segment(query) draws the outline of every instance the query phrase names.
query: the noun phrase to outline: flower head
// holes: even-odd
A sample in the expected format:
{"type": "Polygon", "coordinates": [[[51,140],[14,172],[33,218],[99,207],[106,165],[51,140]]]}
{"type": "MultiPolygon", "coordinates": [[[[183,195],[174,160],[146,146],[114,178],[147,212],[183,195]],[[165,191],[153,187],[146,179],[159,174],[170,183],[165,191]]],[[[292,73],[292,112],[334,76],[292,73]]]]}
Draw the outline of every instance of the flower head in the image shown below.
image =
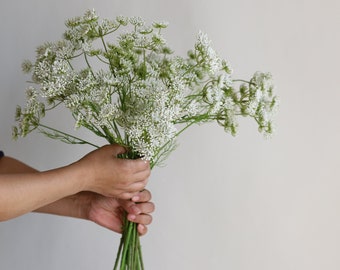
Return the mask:
{"type": "Polygon", "coordinates": [[[215,121],[232,135],[236,134],[238,125],[237,118],[241,115],[255,118],[261,132],[268,134],[273,131],[272,116],[277,104],[272,79],[269,73],[256,72],[252,78],[238,87],[232,77],[232,69],[228,61],[222,59],[212,47],[212,43],[205,33],[199,32],[193,49],[188,51],[188,57],[176,56],[168,45],[162,31],[169,26],[167,22],[155,22],[149,25],[140,17],[131,17],[117,16],[114,20],[105,19],[101,20],[94,10],[87,10],[85,14],[66,21],[66,29],[62,39],[54,43],[49,42],[37,47],[35,62],[25,61],[22,65],[24,72],[31,74],[34,86],[27,88],[27,103],[25,108],[18,107],[15,114],[19,125],[13,128],[13,136],[24,136],[36,129],[48,136],[70,143],[84,143],[85,141],[41,124],[42,120],[47,112],[62,104],[67,108],[74,119],[75,129],[83,127],[113,143],[126,144],[136,154],[156,164],[174,150],[179,134],[193,124],[215,121]]]}

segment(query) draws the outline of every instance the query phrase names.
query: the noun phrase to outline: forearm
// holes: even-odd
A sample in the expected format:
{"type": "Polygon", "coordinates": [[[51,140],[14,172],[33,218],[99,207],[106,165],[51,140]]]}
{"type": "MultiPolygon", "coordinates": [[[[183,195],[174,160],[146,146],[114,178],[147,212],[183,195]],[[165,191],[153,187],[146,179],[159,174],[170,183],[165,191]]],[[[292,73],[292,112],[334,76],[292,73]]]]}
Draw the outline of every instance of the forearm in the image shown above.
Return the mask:
{"type": "MultiPolygon", "coordinates": [[[[7,220],[32,211],[39,209],[44,206],[50,205],[63,198],[79,192],[81,188],[78,181],[74,181],[74,179],[79,179],[79,175],[75,175],[76,171],[72,170],[66,167],[44,172],[38,172],[32,168],[20,162],[10,158],[2,158],[0,165],[0,172],[5,173],[0,175],[0,220],[7,220]]],[[[56,208],[50,207],[51,210],[56,208]]],[[[47,214],[47,208],[45,212],[47,214]]]]}
{"type": "Polygon", "coordinates": [[[7,156],[0,158],[0,174],[8,174],[27,173],[38,172],[37,170],[27,165],[26,164],[15,159],[7,156]]]}
{"type": "Polygon", "coordinates": [[[68,196],[54,202],[41,207],[35,210],[34,211],[34,212],[41,213],[57,215],[70,217],[77,218],[87,219],[86,211],[86,207],[89,203],[88,198],[88,196],[84,195],[88,192],[81,192],[74,195],[68,196]]]}

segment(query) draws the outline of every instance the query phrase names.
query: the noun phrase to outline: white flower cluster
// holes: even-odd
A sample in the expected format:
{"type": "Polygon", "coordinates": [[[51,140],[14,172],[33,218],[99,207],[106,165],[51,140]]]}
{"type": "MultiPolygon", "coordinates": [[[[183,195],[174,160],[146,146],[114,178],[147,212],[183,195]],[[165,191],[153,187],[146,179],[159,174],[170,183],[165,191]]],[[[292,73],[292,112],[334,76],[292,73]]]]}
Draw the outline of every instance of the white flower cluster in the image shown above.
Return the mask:
{"type": "Polygon", "coordinates": [[[222,67],[222,61],[218,56],[214,49],[211,46],[211,42],[206,34],[202,32],[199,32],[198,38],[196,44],[195,43],[195,48],[197,52],[197,58],[200,63],[200,65],[204,66],[213,74],[214,74],[220,71],[222,67]]]}
{"type": "Polygon", "coordinates": [[[30,86],[28,101],[24,109],[18,108],[17,113],[18,126],[14,128],[14,136],[24,136],[36,128],[48,136],[72,143],[87,143],[85,141],[40,123],[46,112],[63,103],[75,119],[75,128],[84,127],[111,143],[119,143],[130,147],[136,155],[157,163],[174,149],[177,136],[184,130],[194,124],[216,121],[232,134],[237,132],[237,115],[250,116],[257,121],[260,131],[267,134],[272,132],[272,114],[277,103],[273,90],[270,74],[257,72],[249,81],[236,87],[229,64],[218,56],[206,34],[200,32],[193,49],[188,52],[188,57],[173,56],[161,32],[169,25],[165,22],[153,23],[150,27],[139,17],[128,18],[120,16],[113,20],[104,19],[100,21],[94,10],[86,12],[84,16],[71,19],[66,22],[67,29],[59,42],[47,43],[38,48],[36,62],[24,61],[23,70],[31,74],[35,87],[30,86]],[[121,28],[125,29],[118,33],[121,28]]]}

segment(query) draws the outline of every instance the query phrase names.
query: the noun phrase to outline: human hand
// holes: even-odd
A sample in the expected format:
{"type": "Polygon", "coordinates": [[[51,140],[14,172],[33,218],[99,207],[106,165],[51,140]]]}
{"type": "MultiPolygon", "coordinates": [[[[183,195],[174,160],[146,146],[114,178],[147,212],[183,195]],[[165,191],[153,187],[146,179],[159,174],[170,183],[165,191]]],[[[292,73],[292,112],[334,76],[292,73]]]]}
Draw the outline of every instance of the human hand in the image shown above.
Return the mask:
{"type": "Polygon", "coordinates": [[[130,199],[146,186],[151,171],[149,162],[139,159],[126,159],[118,158],[118,155],[126,152],[125,148],[116,144],[112,145],[106,145],[90,153],[70,166],[77,166],[81,175],[81,180],[83,185],[82,190],[95,192],[107,197],[115,197],[121,199],[130,199]]]}
{"type": "Polygon", "coordinates": [[[117,233],[122,233],[122,228],[123,220],[126,210],[128,220],[139,224],[137,228],[140,235],[143,235],[147,233],[147,227],[152,221],[152,216],[150,215],[154,210],[155,206],[151,201],[151,193],[147,190],[143,190],[135,195],[131,200],[124,200],[102,196],[102,195],[91,192],[83,192],[78,195],[82,197],[81,209],[83,218],[90,220],[117,233]]]}

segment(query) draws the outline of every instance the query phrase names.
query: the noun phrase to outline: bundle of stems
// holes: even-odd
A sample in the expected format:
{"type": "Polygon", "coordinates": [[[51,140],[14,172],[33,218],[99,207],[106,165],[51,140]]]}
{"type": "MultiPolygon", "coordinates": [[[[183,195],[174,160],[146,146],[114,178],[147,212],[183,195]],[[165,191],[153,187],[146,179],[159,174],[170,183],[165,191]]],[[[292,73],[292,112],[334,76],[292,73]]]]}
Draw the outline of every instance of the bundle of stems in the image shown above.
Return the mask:
{"type": "Polygon", "coordinates": [[[130,221],[125,217],[123,224],[123,231],[115,263],[113,270],[144,270],[144,266],[143,262],[142,253],[139,236],[137,229],[137,224],[130,221]]]}

